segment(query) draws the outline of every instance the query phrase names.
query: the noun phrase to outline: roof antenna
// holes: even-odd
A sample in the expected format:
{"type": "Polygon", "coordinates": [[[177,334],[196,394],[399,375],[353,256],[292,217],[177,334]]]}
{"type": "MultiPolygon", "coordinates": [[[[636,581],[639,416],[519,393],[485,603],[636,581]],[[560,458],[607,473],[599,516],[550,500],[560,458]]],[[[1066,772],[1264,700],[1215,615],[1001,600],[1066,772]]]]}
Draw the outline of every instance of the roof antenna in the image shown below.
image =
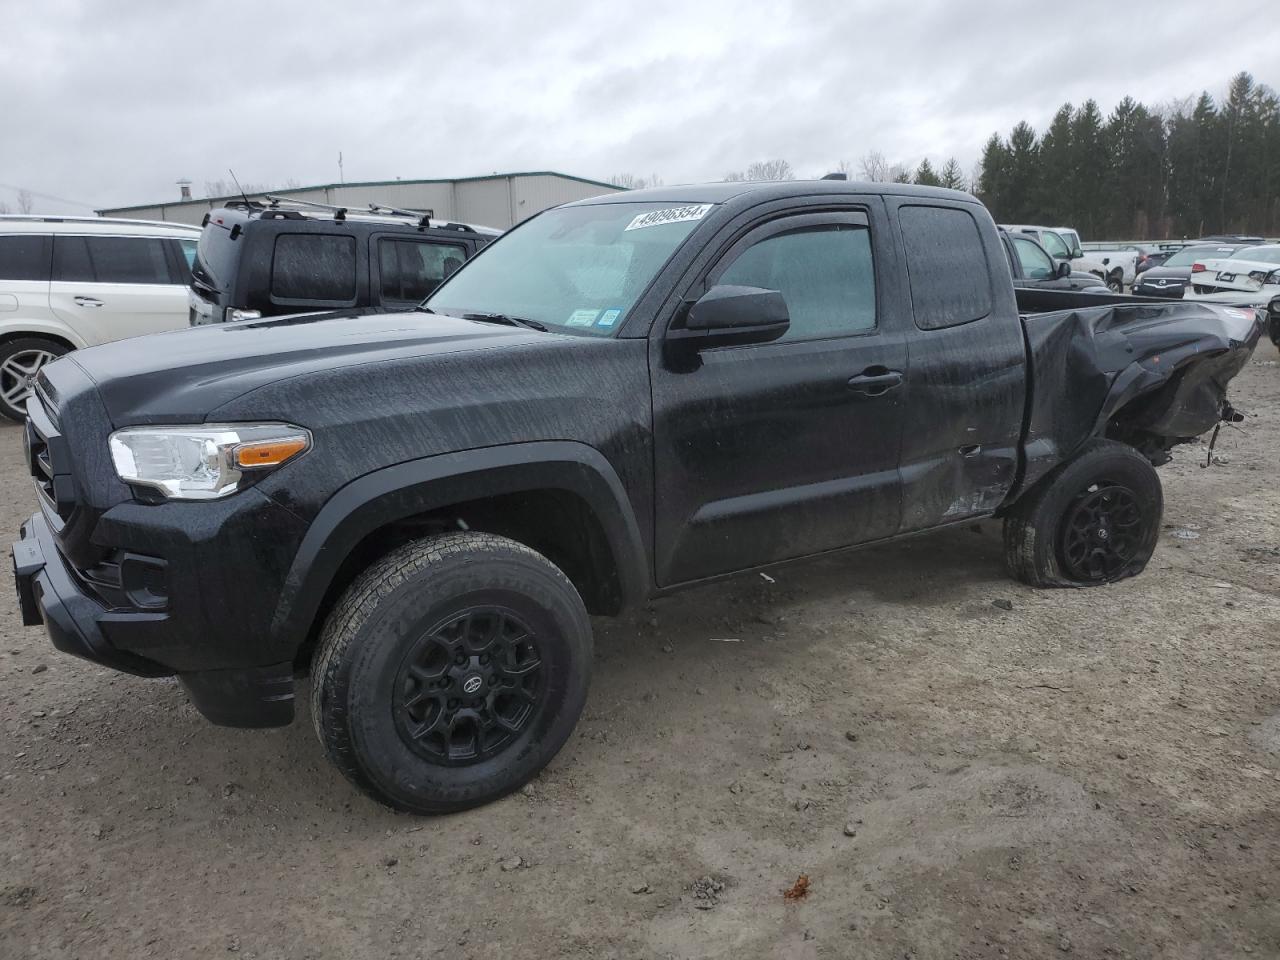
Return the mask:
{"type": "Polygon", "coordinates": [[[233,170],[228,167],[228,171],[236,187],[240,192],[247,207],[250,203],[249,198],[248,198],[235,175],[233,170]]]}

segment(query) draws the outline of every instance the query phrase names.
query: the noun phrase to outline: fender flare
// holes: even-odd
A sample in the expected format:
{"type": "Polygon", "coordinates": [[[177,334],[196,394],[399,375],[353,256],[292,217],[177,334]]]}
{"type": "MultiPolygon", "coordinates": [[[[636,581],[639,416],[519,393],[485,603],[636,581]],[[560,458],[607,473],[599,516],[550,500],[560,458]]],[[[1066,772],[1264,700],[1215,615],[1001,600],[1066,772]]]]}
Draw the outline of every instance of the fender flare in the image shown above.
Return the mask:
{"type": "Polygon", "coordinates": [[[343,561],[366,536],[389,523],[458,503],[492,496],[547,489],[563,490],[581,497],[599,521],[612,551],[625,606],[639,601],[647,593],[646,554],[640,529],[625,489],[609,461],[595,447],[572,441],[541,441],[498,446],[427,457],[376,470],[346,484],[329,499],[309,525],[288,572],[273,619],[271,633],[280,642],[296,650],[307,638],[322,601],[343,561]]]}

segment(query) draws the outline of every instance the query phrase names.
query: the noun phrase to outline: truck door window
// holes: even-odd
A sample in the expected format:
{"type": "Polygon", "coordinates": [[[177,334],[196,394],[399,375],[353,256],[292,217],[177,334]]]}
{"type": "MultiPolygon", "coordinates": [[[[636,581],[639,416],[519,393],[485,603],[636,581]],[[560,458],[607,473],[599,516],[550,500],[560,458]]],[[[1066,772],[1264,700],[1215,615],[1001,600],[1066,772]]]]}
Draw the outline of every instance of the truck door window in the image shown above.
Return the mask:
{"type": "Polygon", "coordinates": [[[907,255],[908,275],[916,326],[925,330],[938,329],[970,322],[987,316],[992,310],[992,288],[988,260],[976,221],[968,211],[960,208],[905,204],[898,213],[907,255]]]}
{"type": "Polygon", "coordinates": [[[1052,260],[1038,245],[1028,239],[1016,237],[1011,237],[1013,243],[1024,273],[1025,277],[1038,280],[1051,278],[1055,272],[1052,260]]]}
{"type": "Polygon", "coordinates": [[[742,251],[714,280],[719,284],[749,286],[780,291],[787,304],[791,325],[782,340],[818,339],[866,332],[876,328],[875,279],[868,226],[848,223],[833,223],[809,226],[770,235],[742,251]]]}
{"type": "Polygon", "coordinates": [[[282,234],[276,237],[271,276],[271,296],[273,300],[297,300],[353,302],[356,295],[356,242],[354,237],[299,234],[282,234]]]}
{"type": "Polygon", "coordinates": [[[448,275],[461,266],[466,257],[465,246],[408,240],[396,240],[384,238],[379,240],[379,268],[382,300],[417,303],[429,296],[448,275]]]}

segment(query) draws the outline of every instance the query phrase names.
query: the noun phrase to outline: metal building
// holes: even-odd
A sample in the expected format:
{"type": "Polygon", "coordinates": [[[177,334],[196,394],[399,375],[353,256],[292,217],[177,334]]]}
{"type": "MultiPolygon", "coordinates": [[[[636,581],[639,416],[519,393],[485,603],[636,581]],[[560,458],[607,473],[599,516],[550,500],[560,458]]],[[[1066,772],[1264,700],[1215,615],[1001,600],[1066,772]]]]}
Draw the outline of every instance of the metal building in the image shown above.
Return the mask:
{"type": "MultiPolygon", "coordinates": [[[[506,229],[542,210],[566,202],[621,190],[615,185],[553,172],[522,172],[446,180],[398,180],[333,184],[271,191],[273,195],[344,206],[355,212],[375,203],[416,210],[431,210],[436,219],[463,222],[506,229]]],[[[205,212],[238,197],[221,197],[97,210],[100,216],[167,221],[200,225],[205,212]]]]}

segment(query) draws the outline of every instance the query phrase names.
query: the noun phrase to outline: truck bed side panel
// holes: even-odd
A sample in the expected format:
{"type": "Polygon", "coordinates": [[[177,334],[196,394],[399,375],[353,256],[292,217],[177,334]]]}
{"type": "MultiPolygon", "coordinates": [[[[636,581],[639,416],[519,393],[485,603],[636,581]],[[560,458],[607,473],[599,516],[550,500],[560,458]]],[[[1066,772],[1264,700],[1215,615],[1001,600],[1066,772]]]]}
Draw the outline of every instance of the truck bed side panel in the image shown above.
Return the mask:
{"type": "Polygon", "coordinates": [[[1249,358],[1261,332],[1261,322],[1252,311],[1180,302],[1158,304],[1117,298],[1117,303],[1024,316],[1032,391],[1024,442],[1025,467],[1020,490],[1025,489],[1069,456],[1089,438],[1106,434],[1109,428],[1124,426],[1174,441],[1190,439],[1212,428],[1221,415],[1228,383],[1249,358]]]}

